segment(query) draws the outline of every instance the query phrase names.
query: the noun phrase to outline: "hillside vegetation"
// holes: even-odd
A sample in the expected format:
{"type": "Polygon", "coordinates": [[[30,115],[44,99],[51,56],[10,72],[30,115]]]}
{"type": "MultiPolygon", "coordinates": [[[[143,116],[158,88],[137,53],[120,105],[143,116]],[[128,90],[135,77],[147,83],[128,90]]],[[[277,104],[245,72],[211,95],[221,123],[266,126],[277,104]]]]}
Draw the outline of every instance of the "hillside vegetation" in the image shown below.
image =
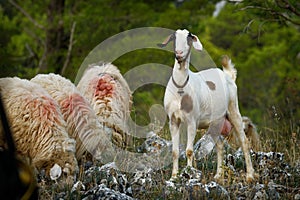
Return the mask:
{"type": "MultiPolygon", "coordinates": [[[[35,1],[8,0],[0,2],[0,77],[17,76],[24,78],[31,78],[38,73],[46,73],[51,72],[58,73],[74,81],[80,66],[84,59],[93,48],[108,38],[123,31],[141,27],[159,27],[173,29],[186,28],[199,37],[204,47],[216,64],[220,67],[220,56],[227,53],[232,59],[238,71],[237,81],[241,114],[250,117],[257,126],[263,142],[265,151],[278,151],[286,154],[286,158],[291,164],[295,164],[299,159],[300,109],[300,48],[299,5],[296,1],[291,1],[290,8],[281,1],[276,1],[277,5],[272,1],[258,1],[254,4],[249,1],[243,1],[239,3],[227,2],[224,7],[217,16],[213,16],[215,5],[218,1],[198,0],[175,1],[171,0],[158,1],[154,0],[147,1],[135,0],[120,1],[116,0],[57,0],[35,1]],[[271,9],[275,9],[272,15],[271,9]]],[[[169,66],[173,65],[173,55],[162,50],[148,49],[141,49],[125,54],[113,62],[123,74],[136,66],[148,63],[160,63],[169,66]]],[[[151,84],[142,87],[134,92],[132,118],[139,124],[144,125],[149,123],[148,109],[154,104],[162,104],[164,87],[151,84]]],[[[162,137],[169,138],[168,128],[160,132],[162,137]]]]}

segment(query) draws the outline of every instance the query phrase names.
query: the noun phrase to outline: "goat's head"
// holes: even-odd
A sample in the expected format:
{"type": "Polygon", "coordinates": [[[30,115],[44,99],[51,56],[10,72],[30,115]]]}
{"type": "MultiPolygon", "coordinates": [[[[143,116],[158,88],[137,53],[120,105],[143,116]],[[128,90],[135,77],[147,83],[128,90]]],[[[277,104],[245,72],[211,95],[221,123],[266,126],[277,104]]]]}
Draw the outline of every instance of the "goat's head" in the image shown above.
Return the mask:
{"type": "Polygon", "coordinates": [[[157,45],[160,47],[165,47],[169,42],[174,41],[174,49],[175,57],[179,64],[180,63],[181,63],[187,60],[187,59],[190,55],[191,47],[193,46],[196,50],[201,51],[203,48],[201,43],[197,36],[194,35],[189,32],[189,31],[185,29],[183,30],[178,30],[166,38],[163,43],[157,45]]]}
{"type": "Polygon", "coordinates": [[[251,118],[249,118],[245,116],[242,117],[243,123],[243,127],[244,131],[246,134],[246,136],[249,131],[250,133],[250,129],[255,129],[255,126],[250,119],[251,118]]]}

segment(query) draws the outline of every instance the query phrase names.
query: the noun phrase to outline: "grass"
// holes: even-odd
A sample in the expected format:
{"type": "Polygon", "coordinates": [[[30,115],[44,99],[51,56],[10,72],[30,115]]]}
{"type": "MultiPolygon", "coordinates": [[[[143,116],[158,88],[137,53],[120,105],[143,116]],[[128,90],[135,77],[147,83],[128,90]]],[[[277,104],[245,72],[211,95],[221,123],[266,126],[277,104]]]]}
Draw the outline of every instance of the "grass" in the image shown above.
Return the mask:
{"type": "MultiPolygon", "coordinates": [[[[279,166],[277,162],[271,161],[264,166],[260,166],[253,157],[253,164],[256,171],[260,176],[256,183],[248,184],[245,181],[245,166],[243,158],[236,160],[234,164],[235,171],[226,165],[223,166],[224,172],[223,176],[224,180],[221,184],[229,193],[231,199],[235,199],[244,195],[254,195],[258,183],[267,188],[269,184],[273,182],[283,187],[276,190],[281,193],[280,199],[289,199],[294,197],[300,187],[300,150],[299,139],[300,129],[295,122],[290,121],[286,122],[275,119],[267,120],[264,126],[258,126],[260,136],[263,144],[262,149],[263,152],[280,152],[284,154],[284,161],[279,166]],[[290,176],[281,175],[285,169],[290,176]],[[245,193],[242,192],[241,186],[244,187],[245,193]],[[288,166],[282,166],[286,164],[288,166]]],[[[166,182],[171,176],[172,163],[170,165],[150,174],[152,182],[145,184],[143,190],[137,186],[132,185],[133,193],[133,197],[139,199],[189,199],[191,192],[185,188],[181,191],[171,189],[166,186],[166,182]]],[[[79,191],[71,192],[71,187],[62,187],[49,179],[40,190],[40,199],[58,199],[61,195],[61,198],[74,199],[81,199],[83,194],[79,191]]],[[[201,184],[205,184],[215,180],[213,178],[216,172],[216,153],[211,153],[199,162],[195,163],[195,167],[202,172],[201,184]]],[[[78,180],[81,180],[87,188],[85,191],[101,183],[104,176],[100,174],[95,174],[92,176],[88,176],[83,172],[88,168],[85,166],[87,161],[83,161],[80,166],[80,171],[78,175],[78,180]]],[[[167,125],[157,134],[161,137],[170,140],[170,135],[167,125]]],[[[142,142],[140,139],[135,141],[133,146],[128,149],[135,150],[142,142]]],[[[133,181],[134,175],[129,173],[125,173],[126,177],[129,182],[133,181]]],[[[181,159],[179,165],[181,171],[186,165],[186,160],[181,159]]],[[[226,147],[226,154],[232,154],[235,152],[231,149],[226,147]]],[[[100,166],[100,162],[94,161],[94,166],[100,166]]],[[[196,137],[200,138],[202,133],[196,137]]],[[[193,195],[200,195],[197,193],[193,195]]]]}

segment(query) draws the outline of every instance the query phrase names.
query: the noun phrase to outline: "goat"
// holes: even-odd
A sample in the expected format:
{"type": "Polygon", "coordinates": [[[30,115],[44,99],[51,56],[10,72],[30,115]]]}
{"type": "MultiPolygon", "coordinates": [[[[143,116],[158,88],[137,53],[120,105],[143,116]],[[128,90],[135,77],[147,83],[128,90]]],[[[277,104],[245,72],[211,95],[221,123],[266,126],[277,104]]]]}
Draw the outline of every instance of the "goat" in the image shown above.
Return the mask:
{"type": "MultiPolygon", "coordinates": [[[[242,118],[243,124],[243,128],[247,138],[249,141],[249,148],[256,152],[261,150],[261,142],[258,135],[256,125],[252,122],[250,118],[246,116],[243,116],[242,118]]],[[[226,139],[232,148],[236,149],[241,146],[238,141],[237,138],[236,132],[233,130],[232,130],[226,139]]]]}
{"type": "MultiPolygon", "coordinates": [[[[169,36],[158,46],[162,47],[166,46],[169,42],[174,41],[175,62],[172,73],[166,88],[164,98],[164,106],[169,119],[169,127],[172,139],[172,152],[173,160],[172,179],[177,177],[178,168],[180,125],[185,122],[187,126],[187,140],[186,153],[188,166],[192,166],[194,156],[193,149],[194,140],[197,128],[208,128],[207,134],[220,134],[224,126],[228,126],[228,122],[233,125],[243,150],[246,163],[247,171],[246,179],[249,183],[254,180],[254,172],[249,151],[247,139],[243,129],[242,118],[238,106],[237,87],[232,77],[227,73],[217,68],[209,69],[195,73],[189,70],[190,55],[192,45],[197,51],[202,51],[203,47],[197,36],[190,33],[187,29],[179,30],[169,36]]],[[[220,179],[223,171],[222,167],[223,155],[223,141],[217,139],[217,158],[218,156],[217,171],[215,177],[216,181],[220,179]]],[[[230,71],[230,74],[235,74],[232,72],[233,66],[226,69],[230,71]]]]}
{"type": "MultiPolygon", "coordinates": [[[[249,117],[243,116],[242,118],[243,124],[243,128],[247,138],[249,140],[250,144],[250,148],[254,150],[254,151],[258,151],[261,150],[261,144],[257,130],[255,125],[251,120],[249,117]]],[[[225,72],[226,73],[235,81],[237,76],[237,72],[234,66],[231,62],[231,59],[226,55],[222,57],[222,61],[221,61],[224,73],[225,72]]],[[[226,138],[230,144],[230,146],[236,149],[240,146],[236,133],[233,129],[232,131],[228,130],[224,132],[227,133],[222,135],[226,137],[226,138]]],[[[230,125],[228,126],[224,126],[223,128],[229,127],[230,125]]]]}

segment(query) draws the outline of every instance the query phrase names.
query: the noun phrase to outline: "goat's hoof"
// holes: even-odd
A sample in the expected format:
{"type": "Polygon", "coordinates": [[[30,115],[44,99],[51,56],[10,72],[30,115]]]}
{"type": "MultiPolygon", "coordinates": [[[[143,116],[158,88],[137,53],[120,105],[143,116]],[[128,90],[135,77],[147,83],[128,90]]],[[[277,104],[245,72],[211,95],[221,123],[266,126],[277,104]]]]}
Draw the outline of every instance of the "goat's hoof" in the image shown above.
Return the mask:
{"type": "Polygon", "coordinates": [[[259,174],[255,173],[250,173],[252,174],[247,174],[246,176],[246,180],[248,183],[252,183],[257,179],[259,178],[259,174]]]}
{"type": "Polygon", "coordinates": [[[252,183],[260,176],[256,173],[252,174],[247,174],[246,177],[246,182],[251,183],[252,183]]]}
{"type": "Polygon", "coordinates": [[[246,177],[246,181],[247,183],[251,183],[254,182],[254,177],[251,175],[247,175],[246,177]]]}
{"type": "Polygon", "coordinates": [[[177,174],[176,176],[171,175],[173,176],[168,180],[171,182],[177,182],[178,180],[177,174]]]}
{"type": "Polygon", "coordinates": [[[216,174],[214,177],[214,180],[218,183],[223,183],[224,181],[224,180],[220,174],[216,174]]]}
{"type": "Polygon", "coordinates": [[[214,177],[215,180],[220,180],[221,179],[221,175],[220,174],[216,174],[214,177]]]}

